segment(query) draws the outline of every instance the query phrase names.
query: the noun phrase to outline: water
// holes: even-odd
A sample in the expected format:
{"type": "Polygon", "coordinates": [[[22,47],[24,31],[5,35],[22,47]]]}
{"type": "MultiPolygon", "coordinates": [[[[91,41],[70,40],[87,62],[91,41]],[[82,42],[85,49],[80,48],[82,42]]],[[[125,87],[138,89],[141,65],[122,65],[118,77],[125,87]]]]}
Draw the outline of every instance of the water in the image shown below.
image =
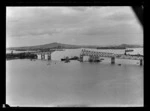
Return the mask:
{"type": "Polygon", "coordinates": [[[12,106],[72,106],[143,106],[143,67],[133,63],[134,62],[125,63],[122,61],[123,65],[119,66],[117,64],[113,65],[110,64],[110,61],[105,60],[105,62],[101,63],[91,63],[85,62],[81,63],[77,61],[72,61],[69,63],[65,63],[57,60],[49,61],[42,61],[40,60],[32,61],[25,59],[26,60],[21,60],[17,59],[19,60],[14,60],[6,61],[6,103],[12,106]]]}

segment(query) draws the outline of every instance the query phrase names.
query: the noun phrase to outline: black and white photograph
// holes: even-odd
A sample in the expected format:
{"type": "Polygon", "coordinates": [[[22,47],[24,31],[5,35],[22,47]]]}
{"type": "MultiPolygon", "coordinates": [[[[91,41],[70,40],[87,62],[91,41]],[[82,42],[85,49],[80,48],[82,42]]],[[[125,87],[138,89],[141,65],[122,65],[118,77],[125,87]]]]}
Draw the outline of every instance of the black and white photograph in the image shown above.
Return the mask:
{"type": "Polygon", "coordinates": [[[144,36],[143,19],[142,20],[144,7],[120,6],[7,6],[6,9],[6,104],[12,107],[144,107],[144,81],[143,77],[144,67],[144,45],[143,40],[144,36]]]}

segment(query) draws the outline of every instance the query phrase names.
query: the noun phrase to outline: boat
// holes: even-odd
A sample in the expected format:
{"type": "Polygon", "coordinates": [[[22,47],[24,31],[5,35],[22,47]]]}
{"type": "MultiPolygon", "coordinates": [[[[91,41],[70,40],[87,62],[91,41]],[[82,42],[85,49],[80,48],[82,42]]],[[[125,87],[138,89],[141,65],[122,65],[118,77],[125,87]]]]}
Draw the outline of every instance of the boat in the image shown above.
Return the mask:
{"type": "Polygon", "coordinates": [[[61,61],[65,61],[67,57],[65,57],[61,59],[61,61]]]}
{"type": "Polygon", "coordinates": [[[73,57],[69,59],[72,60],[78,60],[80,58],[76,56],[73,57]]]}
{"type": "Polygon", "coordinates": [[[68,59],[66,59],[65,62],[66,63],[70,62],[70,60],[68,59]]]}
{"type": "Polygon", "coordinates": [[[70,60],[65,60],[65,64],[66,63],[70,62],[70,60]]]}
{"type": "Polygon", "coordinates": [[[61,61],[65,61],[65,63],[71,62],[70,61],[69,57],[64,57],[66,58],[62,58],[61,61]]]}
{"type": "Polygon", "coordinates": [[[65,61],[65,58],[62,58],[61,61],[65,61]]]}

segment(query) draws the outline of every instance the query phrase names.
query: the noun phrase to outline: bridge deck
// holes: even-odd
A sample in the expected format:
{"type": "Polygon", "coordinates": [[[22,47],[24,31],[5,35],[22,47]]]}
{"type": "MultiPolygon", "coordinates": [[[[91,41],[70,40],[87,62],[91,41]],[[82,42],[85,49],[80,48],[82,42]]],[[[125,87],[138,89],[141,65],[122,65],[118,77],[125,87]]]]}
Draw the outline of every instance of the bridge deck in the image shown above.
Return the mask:
{"type": "Polygon", "coordinates": [[[81,53],[82,56],[92,56],[105,57],[110,57],[108,58],[114,57],[118,59],[126,59],[139,60],[143,59],[143,56],[139,55],[141,56],[130,55],[118,54],[103,52],[99,52],[86,50],[82,50],[81,53]]]}

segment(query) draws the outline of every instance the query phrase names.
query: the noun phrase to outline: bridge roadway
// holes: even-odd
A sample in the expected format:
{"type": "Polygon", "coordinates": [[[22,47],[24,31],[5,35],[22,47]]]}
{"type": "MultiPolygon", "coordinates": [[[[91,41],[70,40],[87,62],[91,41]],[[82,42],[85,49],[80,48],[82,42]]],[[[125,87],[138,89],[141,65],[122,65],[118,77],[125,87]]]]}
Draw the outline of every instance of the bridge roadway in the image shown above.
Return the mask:
{"type": "Polygon", "coordinates": [[[114,57],[118,59],[125,59],[138,60],[143,60],[143,56],[139,55],[141,56],[130,55],[118,54],[104,52],[101,52],[91,51],[83,49],[81,52],[80,56],[94,56],[103,57],[107,57],[111,58],[114,57]]]}

